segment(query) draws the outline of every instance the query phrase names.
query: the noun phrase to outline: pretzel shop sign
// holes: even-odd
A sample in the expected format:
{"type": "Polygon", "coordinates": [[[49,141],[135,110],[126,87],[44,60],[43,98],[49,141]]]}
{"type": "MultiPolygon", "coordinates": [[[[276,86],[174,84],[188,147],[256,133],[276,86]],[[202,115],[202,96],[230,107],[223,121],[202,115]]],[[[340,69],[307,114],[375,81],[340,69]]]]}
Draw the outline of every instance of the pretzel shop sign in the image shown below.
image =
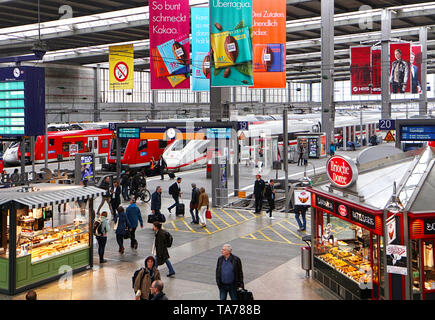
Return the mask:
{"type": "Polygon", "coordinates": [[[358,169],[356,165],[353,160],[348,157],[344,156],[333,156],[328,160],[327,165],[327,172],[329,180],[336,186],[341,188],[345,188],[349,187],[355,183],[358,177],[358,169]]]}

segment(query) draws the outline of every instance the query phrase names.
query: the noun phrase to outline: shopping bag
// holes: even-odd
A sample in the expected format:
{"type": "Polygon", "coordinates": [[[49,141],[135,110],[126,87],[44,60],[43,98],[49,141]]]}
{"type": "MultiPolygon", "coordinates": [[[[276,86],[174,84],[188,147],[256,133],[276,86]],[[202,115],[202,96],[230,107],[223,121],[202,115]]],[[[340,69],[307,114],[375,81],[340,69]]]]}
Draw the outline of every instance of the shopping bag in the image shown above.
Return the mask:
{"type": "Polygon", "coordinates": [[[206,219],[212,219],[211,211],[210,210],[206,210],[206,219]]]}

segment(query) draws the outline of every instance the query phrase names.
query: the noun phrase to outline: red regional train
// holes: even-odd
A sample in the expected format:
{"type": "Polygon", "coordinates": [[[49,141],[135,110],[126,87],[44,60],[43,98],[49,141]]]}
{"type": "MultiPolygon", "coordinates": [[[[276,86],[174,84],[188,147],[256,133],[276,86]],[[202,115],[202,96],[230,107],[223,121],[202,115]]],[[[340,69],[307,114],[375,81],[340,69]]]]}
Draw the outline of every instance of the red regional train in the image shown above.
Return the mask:
{"type": "MultiPolygon", "coordinates": [[[[94,152],[96,156],[104,156],[108,155],[110,146],[110,140],[113,132],[107,128],[95,126],[93,128],[78,130],[54,131],[48,132],[48,162],[57,161],[58,155],[62,155],[64,160],[71,160],[75,158],[70,156],[69,152],[71,144],[76,144],[78,147],[78,153],[90,152],[94,152]]],[[[10,166],[20,164],[21,152],[19,149],[19,142],[13,142],[6,150],[4,153],[3,158],[5,164],[10,166]]],[[[45,160],[45,136],[38,136],[35,142],[35,163],[43,163],[45,160]]],[[[25,156],[26,162],[29,162],[31,158],[30,149],[30,142],[25,142],[25,156]]]]}

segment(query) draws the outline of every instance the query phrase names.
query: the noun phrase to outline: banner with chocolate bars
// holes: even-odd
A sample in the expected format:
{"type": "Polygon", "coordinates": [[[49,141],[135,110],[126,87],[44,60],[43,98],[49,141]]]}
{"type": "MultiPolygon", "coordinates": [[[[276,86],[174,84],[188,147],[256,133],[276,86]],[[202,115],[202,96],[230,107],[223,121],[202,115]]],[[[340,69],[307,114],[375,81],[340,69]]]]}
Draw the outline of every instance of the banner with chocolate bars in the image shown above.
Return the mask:
{"type": "Polygon", "coordinates": [[[272,1],[258,0],[253,0],[253,66],[254,88],[286,88],[286,0],[276,0],[272,1]]]}
{"type": "Polygon", "coordinates": [[[192,34],[192,70],[191,85],[193,91],[210,91],[210,52],[209,9],[208,7],[193,7],[191,10],[192,34]]]}
{"type": "Polygon", "coordinates": [[[252,33],[252,0],[212,0],[210,3],[210,39],[212,52],[211,71],[211,86],[215,87],[238,86],[250,86],[254,85],[253,76],[252,33]]]}
{"type": "Polygon", "coordinates": [[[190,89],[190,84],[188,79],[190,72],[189,8],[189,0],[154,0],[149,2],[149,27],[150,49],[150,57],[151,89],[190,89]]]}

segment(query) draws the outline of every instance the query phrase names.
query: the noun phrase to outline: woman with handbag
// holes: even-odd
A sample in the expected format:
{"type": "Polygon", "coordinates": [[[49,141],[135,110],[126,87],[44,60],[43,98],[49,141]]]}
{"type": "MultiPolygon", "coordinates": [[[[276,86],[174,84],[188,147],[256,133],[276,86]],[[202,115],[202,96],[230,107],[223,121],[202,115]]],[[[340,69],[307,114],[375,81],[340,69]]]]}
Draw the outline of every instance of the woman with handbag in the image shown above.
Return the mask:
{"type": "Polygon", "coordinates": [[[115,216],[114,220],[116,228],[115,231],[116,235],[116,239],[119,246],[119,253],[123,254],[124,253],[124,249],[123,242],[124,238],[128,238],[129,230],[130,227],[131,229],[131,225],[128,219],[124,209],[122,206],[119,206],[117,210],[118,212],[115,216]]]}
{"type": "Polygon", "coordinates": [[[202,186],[200,189],[200,193],[198,201],[199,218],[201,226],[204,227],[206,227],[206,211],[210,210],[209,209],[209,198],[205,191],[205,190],[202,186]]]}

